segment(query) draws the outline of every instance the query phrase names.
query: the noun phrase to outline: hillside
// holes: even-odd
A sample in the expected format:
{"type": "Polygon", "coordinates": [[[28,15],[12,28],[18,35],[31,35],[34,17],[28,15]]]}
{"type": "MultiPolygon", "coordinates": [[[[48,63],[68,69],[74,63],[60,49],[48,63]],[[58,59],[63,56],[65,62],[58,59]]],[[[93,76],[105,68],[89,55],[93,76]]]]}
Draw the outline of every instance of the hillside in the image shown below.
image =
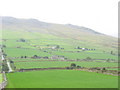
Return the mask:
{"type": "MultiPolygon", "coordinates": [[[[74,43],[74,46],[78,46],[78,45],[83,47],[94,48],[101,50],[105,50],[110,51],[110,50],[117,51],[117,38],[100,33],[88,28],[82,26],[78,26],[70,24],[63,25],[61,24],[57,24],[42,22],[35,19],[19,19],[11,17],[4,17],[0,17],[0,19],[2,18],[2,38],[5,39],[16,39],[20,38],[29,39],[42,39],[42,38],[47,40],[48,39],[56,39],[59,41],[55,43],[60,43],[59,40],[65,43],[73,46],[74,43]]],[[[50,44],[50,42],[46,43],[49,44],[50,44]]],[[[55,44],[54,42],[53,44],[55,44]]]]}
{"type": "Polygon", "coordinates": [[[105,35],[96,31],[86,27],[69,24],[61,25],[63,24],[58,24],[42,22],[35,19],[19,19],[11,17],[1,17],[2,21],[2,25],[0,25],[0,30],[1,32],[0,37],[2,37],[0,40],[1,55],[2,59],[0,61],[0,67],[1,71],[4,71],[7,78],[7,82],[5,77],[3,80],[10,84],[7,84],[6,88],[94,88],[92,87],[99,88],[106,88],[110,87],[113,88],[117,87],[118,78],[117,78],[119,73],[117,49],[117,38],[105,35]],[[18,83],[15,82],[18,81],[18,83]]]}

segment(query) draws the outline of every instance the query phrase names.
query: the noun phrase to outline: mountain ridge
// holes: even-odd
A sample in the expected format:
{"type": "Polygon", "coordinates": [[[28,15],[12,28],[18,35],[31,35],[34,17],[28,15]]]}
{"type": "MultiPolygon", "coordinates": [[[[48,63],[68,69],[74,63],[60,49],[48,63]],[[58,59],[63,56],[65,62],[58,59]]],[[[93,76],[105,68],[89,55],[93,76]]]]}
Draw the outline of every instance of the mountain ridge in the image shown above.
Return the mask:
{"type": "MultiPolygon", "coordinates": [[[[13,24],[17,23],[20,24],[20,22],[23,22],[26,20],[26,23],[30,22],[28,23],[32,26],[34,25],[31,25],[35,23],[36,24],[35,27],[43,27],[41,28],[47,27],[53,24],[54,24],[56,23],[49,23],[43,22],[33,18],[27,19],[20,18],[18,19],[13,17],[1,16],[0,17],[1,19],[2,17],[2,23],[4,24],[8,24],[6,25],[10,24],[14,23],[13,24]]],[[[99,32],[98,32],[89,28],[82,26],[75,25],[71,24],[57,24],[58,25],[62,25],[73,28],[78,29],[79,29],[83,30],[87,32],[88,30],[88,32],[92,32],[98,34],[104,34],[99,32]]],[[[25,23],[23,23],[23,24],[24,24],[25,23]]]]}

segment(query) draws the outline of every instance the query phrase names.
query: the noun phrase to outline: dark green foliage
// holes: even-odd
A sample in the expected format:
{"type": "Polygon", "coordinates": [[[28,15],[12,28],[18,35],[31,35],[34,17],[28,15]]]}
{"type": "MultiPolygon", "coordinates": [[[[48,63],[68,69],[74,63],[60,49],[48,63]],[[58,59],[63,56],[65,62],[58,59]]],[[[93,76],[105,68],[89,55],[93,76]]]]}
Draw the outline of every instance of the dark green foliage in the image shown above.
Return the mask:
{"type": "Polygon", "coordinates": [[[89,57],[85,58],[88,60],[91,60],[91,58],[89,57]]]}
{"type": "Polygon", "coordinates": [[[27,56],[24,56],[24,58],[27,58],[27,56]]]}
{"type": "Polygon", "coordinates": [[[104,70],[106,70],[106,68],[101,69],[104,70]]]}
{"type": "Polygon", "coordinates": [[[77,65],[77,68],[81,68],[81,66],[77,65]]]}
{"type": "Polygon", "coordinates": [[[2,71],[8,72],[9,70],[7,63],[7,61],[3,61],[2,67],[2,71]]]}
{"type": "Polygon", "coordinates": [[[4,54],[2,55],[6,57],[8,55],[6,53],[2,53],[4,54]]]}
{"type": "Polygon", "coordinates": [[[111,51],[111,54],[113,54],[113,51],[111,51]]]}
{"type": "Polygon", "coordinates": [[[25,39],[21,39],[18,41],[22,42],[26,42],[26,40],[25,39]]]}
{"type": "Polygon", "coordinates": [[[72,62],[71,67],[76,67],[76,65],[77,64],[73,63],[72,62]]]}
{"type": "Polygon", "coordinates": [[[35,55],[34,54],[33,58],[37,58],[39,56],[35,55]]]}
{"type": "Polygon", "coordinates": [[[16,66],[14,66],[14,71],[16,68],[16,66]]]}
{"type": "Polygon", "coordinates": [[[77,49],[81,49],[78,45],[77,49]]]}
{"type": "Polygon", "coordinates": [[[2,45],[3,48],[6,48],[6,45],[2,45]]]}
{"type": "Polygon", "coordinates": [[[10,63],[14,63],[14,61],[10,61],[10,63]]]}
{"type": "Polygon", "coordinates": [[[61,47],[58,45],[57,44],[56,49],[59,49],[61,47]]]}

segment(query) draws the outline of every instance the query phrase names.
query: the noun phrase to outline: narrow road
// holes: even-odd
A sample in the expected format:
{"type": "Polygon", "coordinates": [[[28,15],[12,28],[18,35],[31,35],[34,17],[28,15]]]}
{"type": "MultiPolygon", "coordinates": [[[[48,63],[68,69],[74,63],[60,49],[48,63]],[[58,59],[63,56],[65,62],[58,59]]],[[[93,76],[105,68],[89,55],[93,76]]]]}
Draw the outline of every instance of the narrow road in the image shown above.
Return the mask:
{"type": "Polygon", "coordinates": [[[12,72],[13,71],[10,65],[10,62],[8,60],[7,63],[9,70],[8,72],[12,72]]]}
{"type": "MultiPolygon", "coordinates": [[[[9,70],[8,72],[12,72],[13,71],[10,65],[10,63],[7,59],[7,63],[9,70]]],[[[1,59],[2,61],[5,60],[4,56],[2,55],[1,54],[1,59]]]]}
{"type": "Polygon", "coordinates": [[[5,60],[3,55],[1,55],[1,60],[5,60]]]}

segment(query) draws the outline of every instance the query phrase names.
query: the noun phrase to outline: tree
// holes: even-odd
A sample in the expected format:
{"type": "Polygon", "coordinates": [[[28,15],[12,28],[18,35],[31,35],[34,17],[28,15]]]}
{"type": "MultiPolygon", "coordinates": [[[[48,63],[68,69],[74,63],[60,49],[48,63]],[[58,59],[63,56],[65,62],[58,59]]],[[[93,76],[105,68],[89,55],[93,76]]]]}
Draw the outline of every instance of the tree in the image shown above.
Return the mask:
{"type": "Polygon", "coordinates": [[[23,56],[20,57],[23,58],[23,56]]]}
{"type": "Polygon", "coordinates": [[[26,40],[24,39],[20,39],[21,42],[26,42],[26,40]]]}
{"type": "Polygon", "coordinates": [[[61,47],[58,45],[55,47],[58,49],[61,47]]]}
{"type": "Polygon", "coordinates": [[[2,71],[8,72],[9,70],[8,65],[5,63],[3,63],[2,66],[2,71]]]}
{"type": "Polygon", "coordinates": [[[23,57],[26,58],[27,58],[27,56],[23,57]]]}
{"type": "Polygon", "coordinates": [[[10,63],[14,63],[14,61],[10,61],[10,63]]]}
{"type": "Polygon", "coordinates": [[[4,53],[3,52],[3,56],[7,57],[6,56],[8,55],[4,53]]]}
{"type": "Polygon", "coordinates": [[[75,63],[71,63],[71,67],[76,67],[76,64],[75,63]]]}
{"type": "Polygon", "coordinates": [[[6,48],[6,45],[2,45],[3,48],[6,48]]]}
{"type": "Polygon", "coordinates": [[[81,66],[77,65],[77,68],[81,68],[81,66]]]}
{"type": "Polygon", "coordinates": [[[113,54],[113,51],[111,51],[111,54],[113,54]]]}
{"type": "Polygon", "coordinates": [[[88,60],[91,60],[91,58],[89,57],[85,58],[88,60]]]}
{"type": "Polygon", "coordinates": [[[39,56],[35,55],[32,57],[36,58],[39,56]]]}
{"type": "Polygon", "coordinates": [[[16,68],[16,66],[14,66],[14,71],[16,68]]]}
{"type": "Polygon", "coordinates": [[[78,49],[80,49],[79,45],[77,48],[78,49]]]}
{"type": "Polygon", "coordinates": [[[106,70],[106,68],[101,69],[104,70],[106,70]]]}

